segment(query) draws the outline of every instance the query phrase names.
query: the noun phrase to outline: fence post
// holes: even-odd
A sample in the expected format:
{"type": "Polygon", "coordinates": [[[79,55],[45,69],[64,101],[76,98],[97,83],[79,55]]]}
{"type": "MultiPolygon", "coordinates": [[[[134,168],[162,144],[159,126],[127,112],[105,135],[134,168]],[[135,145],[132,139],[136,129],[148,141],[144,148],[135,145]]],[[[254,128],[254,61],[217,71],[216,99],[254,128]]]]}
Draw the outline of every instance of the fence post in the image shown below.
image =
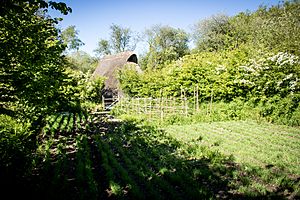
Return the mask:
{"type": "Polygon", "coordinates": [[[143,114],[147,114],[147,98],[143,98],[144,100],[143,105],[143,109],[141,110],[145,113],[143,114]]]}
{"type": "Polygon", "coordinates": [[[196,108],[196,86],[194,86],[193,90],[194,88],[194,94],[193,92],[194,96],[193,100],[194,102],[194,107],[193,108],[195,113],[197,109],[196,108]]]}
{"type": "Polygon", "coordinates": [[[105,98],[102,94],[102,105],[104,111],[105,108],[105,98]]]}
{"type": "Polygon", "coordinates": [[[140,114],[140,98],[138,96],[137,101],[138,101],[137,104],[137,113],[140,114]]]}
{"type": "Polygon", "coordinates": [[[126,100],[125,105],[126,105],[126,109],[127,113],[125,114],[128,114],[130,110],[129,108],[130,104],[130,98],[129,96],[126,100]]]}
{"type": "Polygon", "coordinates": [[[183,115],[184,111],[184,104],[183,93],[183,89],[181,85],[181,111],[183,115]]]}
{"type": "Polygon", "coordinates": [[[123,114],[123,104],[122,100],[119,96],[119,93],[118,96],[118,101],[120,105],[120,110],[123,114]]]}
{"type": "Polygon", "coordinates": [[[172,116],[174,113],[175,106],[174,101],[174,97],[171,97],[170,101],[172,101],[170,103],[171,107],[171,111],[170,112],[172,116]]]}
{"type": "Polygon", "coordinates": [[[167,112],[170,116],[170,114],[172,110],[171,111],[172,107],[171,97],[170,97],[168,98],[167,99],[167,112]]]}
{"type": "Polygon", "coordinates": [[[212,109],[213,95],[213,90],[212,88],[211,95],[210,108],[210,116],[212,113],[212,109]]]}
{"type": "Polygon", "coordinates": [[[164,104],[164,100],[162,96],[161,98],[160,108],[161,110],[161,121],[163,121],[164,113],[163,108],[164,104]]]}
{"type": "Polygon", "coordinates": [[[199,88],[197,83],[196,88],[196,112],[199,112],[199,88]]]}
{"type": "Polygon", "coordinates": [[[184,97],[185,105],[185,116],[189,115],[188,114],[188,106],[187,99],[188,98],[184,97]]]}
{"type": "Polygon", "coordinates": [[[149,109],[149,113],[151,119],[152,113],[152,98],[150,96],[150,100],[149,103],[150,101],[149,109]]]}

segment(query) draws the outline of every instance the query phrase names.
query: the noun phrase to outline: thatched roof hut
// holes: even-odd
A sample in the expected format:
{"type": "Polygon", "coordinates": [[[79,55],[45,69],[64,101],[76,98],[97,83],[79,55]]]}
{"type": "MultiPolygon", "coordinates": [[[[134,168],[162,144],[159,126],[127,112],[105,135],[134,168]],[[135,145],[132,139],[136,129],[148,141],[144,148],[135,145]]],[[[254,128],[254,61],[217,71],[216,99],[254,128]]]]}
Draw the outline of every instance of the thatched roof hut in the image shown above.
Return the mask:
{"type": "Polygon", "coordinates": [[[126,52],[119,53],[114,55],[110,55],[106,56],[100,60],[98,65],[93,74],[93,76],[103,76],[107,78],[105,82],[105,90],[108,90],[120,93],[119,85],[119,81],[117,79],[117,74],[118,70],[123,68],[126,64],[135,64],[136,66],[137,71],[141,71],[141,70],[138,65],[138,60],[136,54],[130,51],[126,51],[126,52]]]}

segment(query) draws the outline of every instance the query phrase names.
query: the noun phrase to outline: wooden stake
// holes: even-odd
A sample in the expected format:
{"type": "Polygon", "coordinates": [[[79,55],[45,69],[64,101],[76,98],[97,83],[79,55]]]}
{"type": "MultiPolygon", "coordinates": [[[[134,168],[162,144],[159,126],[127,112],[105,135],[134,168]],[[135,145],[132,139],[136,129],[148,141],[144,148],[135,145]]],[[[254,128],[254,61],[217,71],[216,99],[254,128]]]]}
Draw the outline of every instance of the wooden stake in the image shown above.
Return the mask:
{"type": "Polygon", "coordinates": [[[199,112],[199,88],[197,83],[196,88],[196,112],[199,112]]]}
{"type": "Polygon", "coordinates": [[[184,104],[185,114],[187,117],[188,111],[187,102],[186,93],[184,89],[183,93],[184,91],[184,104]]]}
{"type": "Polygon", "coordinates": [[[102,94],[102,105],[104,111],[105,108],[105,98],[102,94]]]}
{"type": "Polygon", "coordinates": [[[193,98],[194,102],[194,110],[196,113],[197,108],[196,110],[196,86],[194,86],[194,100],[193,98]]]}
{"type": "Polygon", "coordinates": [[[181,85],[181,101],[182,111],[182,115],[184,112],[184,104],[183,93],[183,89],[181,85]]]}
{"type": "Polygon", "coordinates": [[[150,112],[149,110],[150,116],[151,119],[152,109],[152,98],[150,96],[150,107],[149,108],[150,112]]]}
{"type": "Polygon", "coordinates": [[[210,108],[210,116],[212,113],[212,108],[213,94],[213,90],[212,88],[211,95],[210,108]]]}
{"type": "Polygon", "coordinates": [[[160,98],[159,108],[160,110],[160,114],[161,122],[163,118],[162,109],[162,98],[160,98]]]}
{"type": "Polygon", "coordinates": [[[140,98],[138,96],[137,101],[138,101],[137,104],[137,112],[139,115],[140,111],[140,98]]]}

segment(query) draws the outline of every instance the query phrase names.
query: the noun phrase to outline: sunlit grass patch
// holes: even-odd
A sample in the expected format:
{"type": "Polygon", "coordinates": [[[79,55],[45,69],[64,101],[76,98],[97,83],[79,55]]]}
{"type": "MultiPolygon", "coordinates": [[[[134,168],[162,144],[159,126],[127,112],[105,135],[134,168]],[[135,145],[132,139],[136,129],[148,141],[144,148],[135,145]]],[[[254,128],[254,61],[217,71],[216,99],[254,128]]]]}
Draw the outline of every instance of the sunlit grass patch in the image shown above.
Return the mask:
{"type": "Polygon", "coordinates": [[[232,156],[239,167],[233,173],[233,178],[230,183],[236,187],[236,192],[250,197],[260,195],[264,196],[270,194],[275,191],[280,193],[280,188],[286,188],[281,192],[286,194],[294,190],[293,196],[299,193],[298,189],[300,185],[299,179],[300,175],[300,129],[296,127],[292,127],[277,125],[266,123],[259,123],[252,121],[229,121],[225,122],[201,123],[189,125],[172,125],[164,128],[168,135],[181,141],[187,145],[186,151],[196,159],[205,156],[215,157],[212,153],[220,152],[222,155],[232,156]],[[203,151],[204,147],[208,148],[212,151],[203,151]]]}
{"type": "Polygon", "coordinates": [[[250,164],[263,167],[269,165],[274,165],[278,167],[285,167],[289,172],[300,174],[300,129],[296,127],[290,127],[264,123],[259,124],[253,121],[230,121],[228,122],[224,122],[202,123],[190,125],[174,125],[166,127],[165,129],[167,133],[181,141],[197,143],[204,145],[228,155],[233,154],[237,162],[245,164],[250,164]]]}

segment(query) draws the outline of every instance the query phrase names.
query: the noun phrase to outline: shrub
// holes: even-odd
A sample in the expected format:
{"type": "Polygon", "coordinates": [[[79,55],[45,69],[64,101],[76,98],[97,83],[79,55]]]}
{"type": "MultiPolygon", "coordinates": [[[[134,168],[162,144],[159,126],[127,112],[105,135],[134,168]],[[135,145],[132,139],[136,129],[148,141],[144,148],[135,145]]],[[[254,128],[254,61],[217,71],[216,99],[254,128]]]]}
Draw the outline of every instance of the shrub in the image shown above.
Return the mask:
{"type": "Polygon", "coordinates": [[[1,181],[5,181],[5,178],[9,177],[9,179],[13,177],[20,177],[25,171],[27,165],[30,164],[30,158],[32,150],[34,150],[35,146],[35,141],[33,137],[32,138],[33,134],[29,131],[30,125],[29,123],[21,123],[14,119],[6,115],[0,115],[0,153],[1,151],[0,158],[0,167],[1,181]]]}

